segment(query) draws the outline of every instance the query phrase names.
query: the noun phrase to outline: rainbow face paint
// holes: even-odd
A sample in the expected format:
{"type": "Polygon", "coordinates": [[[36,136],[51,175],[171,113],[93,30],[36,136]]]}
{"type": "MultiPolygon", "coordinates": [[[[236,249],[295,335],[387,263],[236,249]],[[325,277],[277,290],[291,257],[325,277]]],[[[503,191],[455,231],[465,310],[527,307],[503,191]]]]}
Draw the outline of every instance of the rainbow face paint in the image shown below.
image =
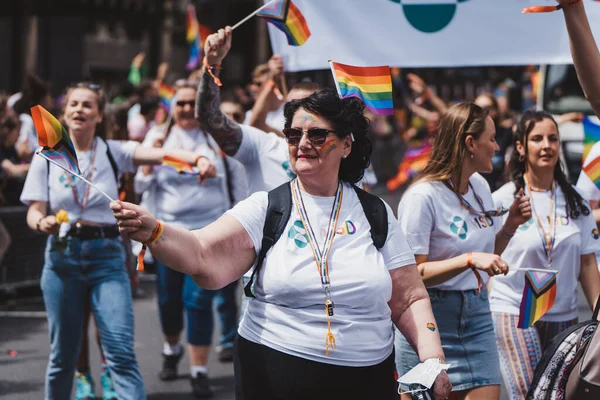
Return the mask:
{"type": "Polygon", "coordinates": [[[329,155],[336,147],[337,149],[336,141],[337,140],[333,139],[328,141],[322,146],[321,150],[325,155],[329,155]]]}

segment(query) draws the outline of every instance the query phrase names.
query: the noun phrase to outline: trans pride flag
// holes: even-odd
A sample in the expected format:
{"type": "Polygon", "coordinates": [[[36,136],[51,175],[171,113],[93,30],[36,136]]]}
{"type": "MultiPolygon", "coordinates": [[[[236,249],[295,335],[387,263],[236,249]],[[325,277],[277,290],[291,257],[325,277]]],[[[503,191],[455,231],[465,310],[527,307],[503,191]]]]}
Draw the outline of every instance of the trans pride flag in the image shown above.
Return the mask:
{"type": "Polygon", "coordinates": [[[533,325],[538,320],[552,307],[555,301],[556,293],[556,272],[546,272],[526,271],[525,276],[525,285],[521,302],[518,326],[521,329],[526,329],[533,325]]]}
{"type": "Polygon", "coordinates": [[[311,34],[305,19],[303,15],[294,3],[290,0],[278,0],[269,6],[262,9],[256,16],[264,18],[267,22],[271,23],[286,35],[289,45],[296,46],[301,46],[307,41],[311,34]]]}
{"type": "Polygon", "coordinates": [[[37,105],[31,108],[31,113],[38,136],[38,144],[42,147],[41,152],[48,158],[66,167],[71,171],[80,174],[77,156],[73,144],[67,131],[54,116],[40,105],[37,105]]]}
{"type": "Polygon", "coordinates": [[[374,113],[380,115],[392,115],[394,111],[393,106],[391,72],[389,66],[361,67],[352,66],[330,61],[330,64],[338,92],[341,98],[352,97],[357,97],[362,99],[368,109],[374,113]]]}

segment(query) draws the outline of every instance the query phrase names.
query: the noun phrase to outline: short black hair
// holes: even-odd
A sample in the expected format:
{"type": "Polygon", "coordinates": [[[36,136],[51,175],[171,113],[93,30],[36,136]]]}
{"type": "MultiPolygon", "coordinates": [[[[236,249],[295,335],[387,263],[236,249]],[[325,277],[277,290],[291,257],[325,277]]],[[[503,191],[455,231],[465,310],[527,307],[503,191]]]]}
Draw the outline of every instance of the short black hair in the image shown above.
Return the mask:
{"type": "Polygon", "coordinates": [[[332,124],[336,134],[340,139],[352,134],[354,138],[351,151],[347,158],[342,159],[338,176],[340,180],[351,183],[357,183],[362,179],[365,169],[369,167],[372,145],[368,135],[370,127],[370,122],[364,115],[365,106],[362,100],[354,97],[340,99],[336,91],[329,88],[314,93],[307,97],[289,102],[285,105],[284,112],[286,129],[290,127],[295,114],[300,108],[323,117],[332,124]]]}

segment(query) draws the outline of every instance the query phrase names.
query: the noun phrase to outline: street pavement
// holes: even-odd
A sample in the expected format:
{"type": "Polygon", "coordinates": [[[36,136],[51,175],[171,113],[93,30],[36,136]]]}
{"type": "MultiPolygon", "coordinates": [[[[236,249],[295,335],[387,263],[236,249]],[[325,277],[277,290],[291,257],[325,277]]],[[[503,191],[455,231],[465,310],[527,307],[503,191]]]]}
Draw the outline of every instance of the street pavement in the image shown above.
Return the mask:
{"type": "MultiPolygon", "coordinates": [[[[0,311],[0,400],[34,400],[43,399],[44,378],[49,348],[46,320],[43,311],[43,305],[38,301],[34,301],[30,304],[21,304],[14,308],[15,312],[0,311]]],[[[143,294],[134,300],[136,338],[135,349],[145,383],[149,400],[175,400],[192,399],[189,378],[189,360],[186,355],[180,364],[180,379],[170,382],[163,382],[158,379],[157,374],[162,362],[161,356],[162,342],[153,282],[146,281],[141,283],[143,294]]],[[[234,400],[234,380],[232,364],[222,364],[217,360],[216,352],[212,351],[209,360],[209,373],[216,400],[234,400]]],[[[101,396],[99,373],[100,362],[97,347],[91,344],[90,357],[92,370],[96,384],[96,395],[101,396]]],[[[591,318],[591,313],[580,290],[579,296],[580,312],[580,321],[591,318]]],[[[508,399],[503,388],[502,399],[508,399]]],[[[215,331],[215,343],[218,336],[215,331]]]]}

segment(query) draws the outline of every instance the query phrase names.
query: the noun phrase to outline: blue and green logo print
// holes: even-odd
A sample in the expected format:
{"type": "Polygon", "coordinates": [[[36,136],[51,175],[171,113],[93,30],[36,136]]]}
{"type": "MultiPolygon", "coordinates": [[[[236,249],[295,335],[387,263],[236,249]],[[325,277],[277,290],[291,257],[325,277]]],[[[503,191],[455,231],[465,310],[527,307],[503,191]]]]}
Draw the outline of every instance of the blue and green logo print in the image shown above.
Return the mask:
{"type": "Polygon", "coordinates": [[[296,220],[293,224],[288,232],[288,238],[294,241],[295,245],[299,248],[305,248],[308,244],[308,240],[305,229],[303,225],[301,220],[296,220]]]}
{"type": "Polygon", "coordinates": [[[450,224],[450,228],[452,232],[456,234],[461,240],[465,240],[467,237],[468,230],[468,226],[465,220],[458,216],[455,216],[452,223],[450,224]]]}
{"type": "Polygon", "coordinates": [[[440,31],[447,27],[453,19],[456,13],[460,3],[463,3],[469,0],[389,0],[395,3],[401,4],[405,16],[411,25],[416,29],[424,33],[435,33],[440,31]]]}

